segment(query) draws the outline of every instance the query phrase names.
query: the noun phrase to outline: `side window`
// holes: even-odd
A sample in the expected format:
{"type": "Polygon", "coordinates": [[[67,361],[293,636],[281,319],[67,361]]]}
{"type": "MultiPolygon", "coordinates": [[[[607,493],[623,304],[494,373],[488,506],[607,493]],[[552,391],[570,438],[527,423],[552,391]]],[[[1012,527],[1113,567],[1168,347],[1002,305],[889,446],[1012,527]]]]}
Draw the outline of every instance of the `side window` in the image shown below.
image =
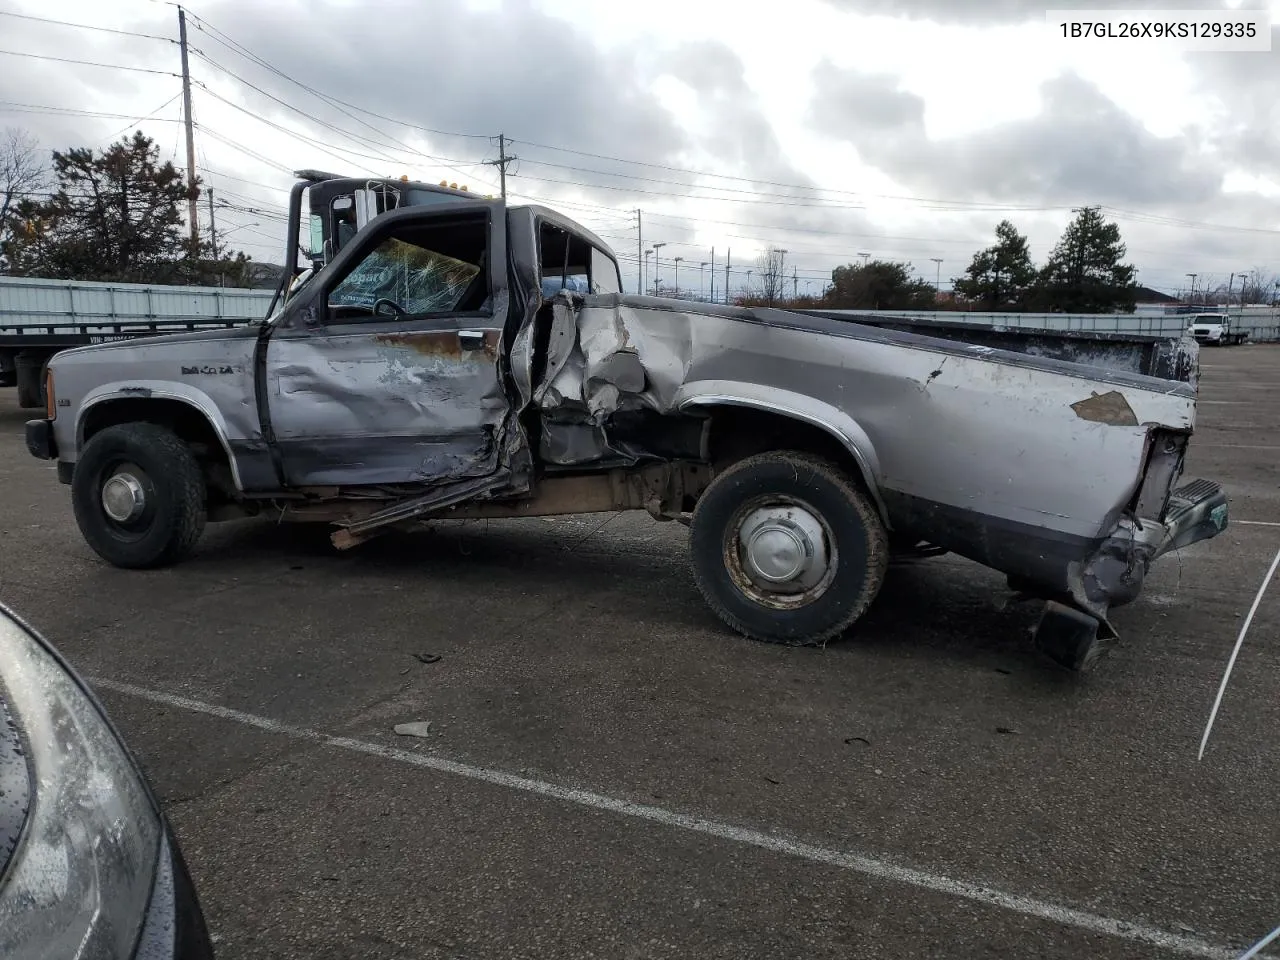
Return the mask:
{"type": "Polygon", "coordinates": [[[591,251],[591,288],[593,293],[603,294],[622,293],[618,268],[614,260],[605,252],[593,247],[591,251]]]}
{"type": "Polygon", "coordinates": [[[489,288],[487,270],[487,221],[478,218],[444,223],[401,225],[370,249],[327,294],[330,322],[346,322],[408,315],[416,317],[481,312],[489,308],[489,288]]]}

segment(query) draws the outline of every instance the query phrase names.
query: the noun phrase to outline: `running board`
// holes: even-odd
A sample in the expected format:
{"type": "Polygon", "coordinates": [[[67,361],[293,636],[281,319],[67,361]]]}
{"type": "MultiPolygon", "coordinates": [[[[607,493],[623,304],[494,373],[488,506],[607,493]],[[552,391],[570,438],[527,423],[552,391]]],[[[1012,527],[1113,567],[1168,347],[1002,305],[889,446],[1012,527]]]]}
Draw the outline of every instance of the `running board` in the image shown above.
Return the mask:
{"type": "Polygon", "coordinates": [[[392,526],[497,490],[509,488],[510,474],[506,469],[493,475],[454,482],[440,486],[421,496],[399,501],[362,519],[348,523],[330,537],[336,549],[343,550],[356,546],[371,536],[392,526]]]}

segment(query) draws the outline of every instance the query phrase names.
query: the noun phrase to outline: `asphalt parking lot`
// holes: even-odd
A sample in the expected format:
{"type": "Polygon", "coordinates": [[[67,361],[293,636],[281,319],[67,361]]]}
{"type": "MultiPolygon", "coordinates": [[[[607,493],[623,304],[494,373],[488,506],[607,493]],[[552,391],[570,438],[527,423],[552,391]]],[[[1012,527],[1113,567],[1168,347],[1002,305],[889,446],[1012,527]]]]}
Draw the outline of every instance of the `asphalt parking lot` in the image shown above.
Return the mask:
{"type": "Polygon", "coordinates": [[[337,553],[322,530],[246,522],[209,527],[197,557],[174,569],[139,574],[106,567],[82,541],[53,467],[26,455],[14,390],[0,390],[0,598],[36,626],[94,681],[166,805],[195,878],[221,958],[1230,957],[1280,923],[1276,857],[1280,835],[1280,590],[1267,595],[1256,616],[1204,760],[1196,761],[1198,741],[1238,628],[1280,543],[1280,345],[1205,350],[1199,424],[1187,475],[1221,479],[1230,490],[1232,524],[1222,536],[1159,562],[1141,599],[1114,615],[1123,640],[1088,677],[1067,676],[1041,660],[1028,643],[1035,607],[1003,604],[1004,578],[950,556],[895,570],[864,622],[823,651],[757,645],[727,632],[700,599],[688,569],[684,528],[633,515],[443,525],[337,553]],[[394,725],[430,720],[429,738],[395,736],[394,725]]]}

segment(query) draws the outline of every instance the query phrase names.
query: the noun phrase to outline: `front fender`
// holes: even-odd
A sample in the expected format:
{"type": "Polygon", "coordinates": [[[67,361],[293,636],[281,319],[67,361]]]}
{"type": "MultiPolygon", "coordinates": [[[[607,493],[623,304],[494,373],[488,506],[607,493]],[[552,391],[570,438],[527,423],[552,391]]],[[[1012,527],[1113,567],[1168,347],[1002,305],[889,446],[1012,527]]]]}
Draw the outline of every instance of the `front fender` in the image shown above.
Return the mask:
{"type": "Polygon", "coordinates": [[[879,460],[871,440],[855,419],[832,405],[807,395],[746,382],[724,381],[697,381],[683,384],[674,398],[674,406],[681,411],[719,405],[743,406],[790,417],[821,429],[839,441],[852,456],[883,520],[889,524],[888,514],[880,493],[881,470],[879,460]]]}
{"type": "Polygon", "coordinates": [[[230,444],[227,425],[219,408],[207,394],[193,385],[166,381],[135,379],[104,384],[94,388],[81,400],[75,421],[75,449],[78,455],[84,441],[84,426],[87,413],[95,407],[114,400],[131,399],[160,399],[185,403],[203,415],[214,431],[227,457],[236,487],[242,489],[237,463],[230,444]]]}

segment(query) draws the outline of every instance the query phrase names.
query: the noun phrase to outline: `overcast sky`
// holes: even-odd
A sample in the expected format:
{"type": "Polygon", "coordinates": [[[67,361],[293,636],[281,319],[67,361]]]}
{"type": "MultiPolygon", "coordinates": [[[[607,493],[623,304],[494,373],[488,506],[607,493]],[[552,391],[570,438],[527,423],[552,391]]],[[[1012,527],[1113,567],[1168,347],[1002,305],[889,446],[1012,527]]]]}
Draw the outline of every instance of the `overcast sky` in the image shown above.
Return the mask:
{"type": "MultiPolygon", "coordinates": [[[[736,269],[745,269],[768,242],[785,247],[805,290],[860,254],[909,261],[929,281],[939,266],[944,290],[1005,216],[1030,236],[1033,257],[1042,262],[1077,204],[1100,204],[1120,225],[1141,283],[1173,292],[1194,272],[1224,281],[1230,272],[1258,267],[1280,274],[1280,36],[1269,53],[1179,53],[1148,42],[1121,49],[1053,40],[1042,3],[1023,0],[715,0],[656,0],[634,5],[587,0],[470,0],[402,2],[199,0],[189,9],[198,168],[220,199],[264,213],[217,209],[230,241],[258,259],[280,261],[290,171],[305,167],[455,181],[496,193],[496,133],[515,139],[510,192],[557,206],[607,237],[635,285],[635,208],[643,210],[645,246],[661,241],[665,283],[680,255],[680,287],[697,287],[701,264],[715,254],[721,288],[726,248],[736,269]]],[[[48,149],[103,144],[138,126],[158,141],[163,157],[184,165],[178,49],[173,43],[0,16],[0,49],[129,66],[129,71],[0,54],[0,125],[26,128],[48,149]]],[[[159,0],[1,0],[0,10],[175,39],[177,8],[159,0]]],[[[1280,22],[1280,0],[1162,0],[1159,9],[1266,8],[1280,22]]],[[[1089,8],[1135,8],[1145,1],[1094,2],[1089,8]]]]}

